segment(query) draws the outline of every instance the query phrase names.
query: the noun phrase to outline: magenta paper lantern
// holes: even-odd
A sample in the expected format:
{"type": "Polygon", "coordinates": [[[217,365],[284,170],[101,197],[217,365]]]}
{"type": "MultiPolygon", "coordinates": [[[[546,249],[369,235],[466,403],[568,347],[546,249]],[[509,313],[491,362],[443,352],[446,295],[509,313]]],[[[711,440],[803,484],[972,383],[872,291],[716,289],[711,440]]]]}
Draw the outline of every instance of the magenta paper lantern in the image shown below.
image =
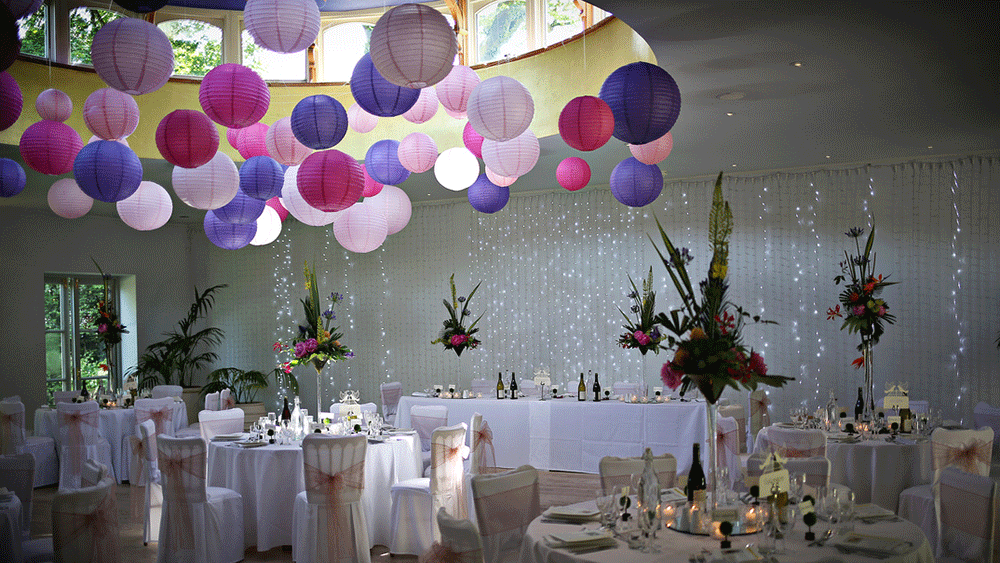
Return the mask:
{"type": "Polygon", "coordinates": [[[478,133],[487,139],[498,141],[510,140],[522,134],[530,125],[534,112],[533,100],[526,87],[515,79],[504,76],[497,76],[484,81],[474,88],[469,98],[467,112],[469,121],[478,133]]]}
{"type": "Polygon", "coordinates": [[[387,139],[375,143],[366,151],[365,161],[367,172],[373,179],[385,185],[398,185],[402,183],[409,177],[410,173],[400,162],[398,158],[399,141],[387,139]]]}
{"type": "Polygon", "coordinates": [[[385,186],[383,190],[377,195],[366,201],[379,208],[383,211],[386,217],[387,225],[387,234],[392,235],[402,230],[408,223],[412,214],[412,204],[407,194],[401,188],[394,186],[385,186]]]}
{"type": "Polygon", "coordinates": [[[475,130],[470,122],[465,125],[463,132],[463,143],[467,149],[479,158],[482,158],[482,145],[485,138],[475,130]]]}
{"type": "Polygon", "coordinates": [[[172,214],[173,205],[171,197],[164,187],[151,181],[142,181],[137,191],[127,198],[116,203],[117,212],[122,221],[134,229],[141,231],[148,231],[160,228],[168,221],[172,214]]]}
{"type": "Polygon", "coordinates": [[[461,191],[466,189],[474,183],[480,174],[479,161],[469,150],[463,147],[453,147],[441,152],[435,162],[434,169],[435,178],[442,186],[451,191],[461,191]]]}
{"type": "Polygon", "coordinates": [[[592,151],[604,146],[614,133],[615,119],[610,107],[600,98],[593,96],[581,96],[571,100],[562,110],[559,117],[558,126],[560,135],[567,144],[575,149],[583,151],[592,151]]]}
{"type": "Polygon", "coordinates": [[[320,27],[320,15],[316,0],[247,0],[244,10],[244,26],[257,45],[278,53],[295,53],[305,50],[316,40],[320,27]]]}
{"type": "Polygon", "coordinates": [[[533,132],[528,130],[513,139],[501,142],[485,139],[482,146],[483,160],[487,167],[501,175],[509,177],[520,177],[530,171],[538,161],[540,150],[538,141],[533,132]]]}
{"type": "Polygon", "coordinates": [[[297,177],[300,166],[291,166],[286,170],[280,203],[294,217],[304,224],[311,226],[323,226],[331,224],[338,216],[339,212],[324,212],[310,205],[302,196],[297,185],[297,177]]]}
{"type": "Polygon", "coordinates": [[[480,84],[481,80],[478,74],[468,66],[460,65],[454,65],[447,76],[435,86],[436,93],[440,103],[445,109],[459,114],[466,111],[469,98],[474,88],[480,84]]]}
{"type": "Polygon", "coordinates": [[[43,1],[44,0],[2,0],[2,3],[6,5],[11,11],[14,20],[18,20],[35,13],[40,7],[43,1]]]}
{"type": "Polygon", "coordinates": [[[244,159],[248,160],[256,156],[266,156],[270,157],[266,143],[267,133],[269,130],[269,126],[263,123],[259,122],[238,130],[236,137],[236,149],[244,159]]]}
{"type": "Polygon", "coordinates": [[[237,140],[239,133],[243,129],[226,128],[226,137],[227,141],[232,148],[238,150],[237,140]]]}
{"type": "Polygon", "coordinates": [[[50,88],[41,92],[36,99],[35,104],[36,110],[39,116],[44,120],[48,120],[64,122],[72,115],[73,105],[72,101],[67,94],[57,89],[50,88]]]}
{"type": "Polygon", "coordinates": [[[304,145],[297,139],[292,131],[290,117],[284,117],[275,122],[267,131],[265,138],[265,143],[268,153],[273,158],[281,164],[289,166],[300,165],[314,150],[304,145]]]}
{"type": "Polygon", "coordinates": [[[167,36],[155,25],[140,19],[130,18],[120,18],[106,23],[94,36],[91,47],[91,56],[94,68],[99,77],[110,87],[128,94],[139,95],[155,91],[165,84],[173,72],[174,66],[173,48],[167,36]]]}
{"type": "Polygon", "coordinates": [[[494,184],[498,186],[504,187],[512,185],[519,177],[511,177],[503,176],[494,172],[487,166],[485,169],[485,173],[490,181],[494,184]]]}
{"type": "Polygon", "coordinates": [[[371,33],[370,50],[374,65],[381,75],[394,85],[417,89],[424,88],[436,84],[446,77],[451,69],[457,53],[457,40],[452,27],[441,13],[435,9],[420,3],[409,3],[394,7],[381,16],[371,33]]]}
{"type": "Polygon", "coordinates": [[[400,164],[412,173],[421,173],[431,169],[434,165],[438,155],[437,146],[431,137],[424,133],[416,132],[408,134],[400,143],[397,154],[400,164]]]}
{"type": "Polygon", "coordinates": [[[412,108],[403,114],[403,118],[412,123],[417,124],[421,124],[426,122],[432,118],[437,112],[439,104],[437,96],[434,89],[428,87],[420,90],[420,94],[416,102],[412,108]]]}
{"type": "Polygon", "coordinates": [[[204,114],[195,110],[180,109],[167,114],[160,122],[155,133],[156,146],[164,159],[174,165],[186,168],[196,168],[209,162],[219,149],[220,139],[214,123],[204,114]]]}
{"type": "Polygon", "coordinates": [[[280,235],[282,228],[282,221],[275,209],[266,205],[261,215],[256,221],[257,227],[256,234],[249,244],[255,246],[263,246],[271,243],[280,235]]]}
{"type": "Polygon", "coordinates": [[[641,207],[649,204],[659,196],[663,187],[663,176],[658,166],[643,164],[632,156],[620,162],[613,170],[609,182],[612,193],[616,200],[625,205],[632,207],[641,207]]]}
{"type": "Polygon", "coordinates": [[[235,164],[229,156],[220,151],[216,153],[208,163],[196,168],[175,167],[172,172],[172,182],[173,190],[182,201],[193,208],[207,210],[219,208],[233,199],[239,187],[239,173],[235,164]]]}
{"type": "Polygon", "coordinates": [[[349,124],[351,129],[359,133],[367,133],[374,129],[378,122],[379,117],[369,113],[362,107],[356,103],[350,106],[347,111],[349,124]]]}
{"type": "Polygon", "coordinates": [[[336,240],[347,250],[357,253],[365,253],[373,251],[383,244],[388,233],[388,226],[385,211],[381,208],[366,201],[354,205],[347,209],[342,216],[338,217],[334,224],[333,229],[336,240]]]}
{"type": "Polygon", "coordinates": [[[646,144],[640,145],[629,145],[630,152],[636,159],[645,164],[651,165],[660,163],[668,156],[672,150],[673,141],[671,132],[667,132],[663,137],[646,144]]]}
{"type": "Polygon", "coordinates": [[[203,223],[205,234],[212,243],[220,248],[228,250],[236,250],[247,246],[256,234],[256,222],[246,223],[227,223],[218,218],[213,210],[206,211],[203,223]]]}
{"type": "Polygon", "coordinates": [[[74,219],[84,216],[91,210],[94,200],[82,191],[75,180],[71,178],[62,178],[53,183],[48,192],[47,199],[50,209],[59,216],[69,219],[74,219]]]}
{"type": "Polygon", "coordinates": [[[556,174],[557,182],[564,188],[570,191],[576,191],[585,187],[590,180],[591,176],[591,170],[587,162],[578,157],[569,157],[561,161],[557,167],[556,174]]]}
{"type": "Polygon", "coordinates": [[[314,153],[305,159],[299,168],[296,178],[298,191],[308,204],[324,212],[334,212],[342,210],[354,204],[361,198],[364,187],[364,175],[359,164],[350,156],[335,149],[314,153]]]}
{"type": "Polygon", "coordinates": [[[227,63],[215,67],[203,77],[199,91],[199,101],[207,116],[217,123],[229,128],[245,128],[257,122],[266,114],[270,100],[270,93],[266,83],[256,72],[244,66],[232,63],[227,63]]]}
{"type": "Polygon", "coordinates": [[[505,207],[509,200],[510,192],[509,187],[502,186],[498,186],[490,182],[486,174],[481,174],[477,180],[469,188],[467,194],[468,200],[474,209],[480,212],[490,214],[498,212],[505,207]]]}
{"type": "Polygon", "coordinates": [[[678,118],[681,105],[681,96],[675,80],[662,68],[653,64],[641,61],[622,66],[612,72],[602,85],[599,95],[610,107],[615,117],[615,137],[629,144],[645,144],[660,138],[670,130],[678,118]]]}
{"type": "Polygon", "coordinates": [[[349,84],[351,92],[356,102],[369,113],[382,117],[390,117],[401,115],[410,109],[416,102],[419,97],[419,91],[406,87],[393,84],[384,78],[373,65],[370,53],[366,53],[356,64],[349,84]]]}
{"type": "Polygon", "coordinates": [[[14,160],[7,158],[0,158],[0,197],[12,197],[21,193],[26,185],[26,174],[23,168],[14,160]]]}
{"type": "Polygon", "coordinates": [[[29,126],[22,134],[19,145],[20,152],[25,163],[32,169],[39,173],[53,175],[60,175],[68,173],[72,170],[74,161],[83,146],[83,141],[77,132],[69,126],[60,122],[48,120],[43,120],[29,126]]]}
{"type": "Polygon", "coordinates": [[[23,95],[16,80],[7,72],[0,72],[0,131],[7,129],[17,121],[23,109],[23,95]]]}
{"type": "Polygon", "coordinates": [[[261,214],[266,206],[265,201],[250,197],[241,190],[237,190],[236,194],[230,202],[214,210],[216,217],[221,220],[228,223],[248,223],[255,222],[261,214]]]}
{"type": "Polygon", "coordinates": [[[280,196],[281,190],[284,180],[284,171],[281,165],[274,160],[267,156],[256,156],[248,159],[239,169],[240,183],[240,189],[247,195],[265,202],[274,197],[280,196]]]}
{"type": "Polygon", "coordinates": [[[383,184],[373,179],[367,172],[365,164],[361,164],[361,168],[364,176],[364,186],[362,195],[366,198],[374,196],[381,192],[384,186],[383,184]]]}
{"type": "Polygon", "coordinates": [[[276,196],[267,200],[266,205],[274,210],[278,214],[279,218],[282,222],[286,219],[289,214],[288,210],[284,206],[281,202],[281,196],[276,196]]]}
{"type": "Polygon", "coordinates": [[[139,107],[132,96],[111,88],[101,88],[90,94],[84,104],[83,115],[85,123],[90,131],[99,138],[106,140],[116,140],[123,139],[133,133],[137,127],[139,120],[139,107]]]}
{"type": "Polygon", "coordinates": [[[127,198],[137,190],[142,179],[143,170],[140,159],[129,147],[115,141],[98,140],[84,146],[79,152],[73,164],[73,175],[81,190],[93,199],[108,203],[113,203],[127,198]]]}

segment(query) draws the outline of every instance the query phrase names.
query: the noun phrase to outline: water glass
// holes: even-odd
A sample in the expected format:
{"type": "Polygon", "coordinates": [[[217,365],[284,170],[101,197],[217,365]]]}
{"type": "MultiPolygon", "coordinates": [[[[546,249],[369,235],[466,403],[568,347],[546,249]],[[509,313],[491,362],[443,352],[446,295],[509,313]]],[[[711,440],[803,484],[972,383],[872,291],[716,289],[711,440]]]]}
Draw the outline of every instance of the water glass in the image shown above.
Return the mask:
{"type": "Polygon", "coordinates": [[[596,505],[600,513],[600,521],[603,528],[608,529],[613,529],[618,518],[618,512],[616,498],[615,494],[606,494],[603,489],[599,489],[595,491],[596,501],[596,505]]]}
{"type": "Polygon", "coordinates": [[[843,492],[839,496],[839,509],[840,535],[846,535],[854,530],[853,520],[855,516],[855,495],[853,491],[848,490],[843,492]]]}
{"type": "Polygon", "coordinates": [[[267,418],[270,425],[275,425],[277,419],[276,417],[276,413],[274,412],[268,412],[267,414],[267,418]]]}

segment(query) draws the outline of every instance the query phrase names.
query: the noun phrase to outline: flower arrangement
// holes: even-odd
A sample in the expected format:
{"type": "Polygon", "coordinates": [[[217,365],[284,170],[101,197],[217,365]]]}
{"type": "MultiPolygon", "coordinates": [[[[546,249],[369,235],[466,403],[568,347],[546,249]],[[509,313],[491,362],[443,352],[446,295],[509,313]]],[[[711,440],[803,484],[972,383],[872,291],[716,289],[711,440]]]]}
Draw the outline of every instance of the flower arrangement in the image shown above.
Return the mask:
{"type": "Polygon", "coordinates": [[[303,304],[307,325],[300,325],[298,334],[287,344],[279,341],[274,343],[273,350],[282,353],[291,358],[278,366],[286,373],[291,373],[293,367],[302,364],[311,364],[319,373],[328,361],[337,361],[353,357],[353,352],[338,341],[343,336],[332,323],[336,318],[333,308],[343,300],[343,295],[335,292],[329,295],[330,306],[321,313],[320,309],[319,292],[314,269],[306,263],[304,269],[306,292],[306,298],[299,301],[303,304]]]}
{"type": "Polygon", "coordinates": [[[457,296],[453,273],[450,278],[451,302],[444,298],[443,302],[451,317],[443,321],[443,328],[440,332],[437,339],[433,340],[431,344],[443,344],[445,350],[452,350],[460,357],[465,348],[475,349],[482,343],[474,336],[479,330],[476,326],[485,313],[482,314],[466,328],[463,323],[464,318],[471,315],[469,308],[472,299],[482,282],[476,285],[467,297],[457,296]]]}
{"type": "Polygon", "coordinates": [[[635,316],[635,320],[619,308],[627,323],[622,326],[627,330],[619,336],[618,344],[624,349],[638,349],[644,355],[651,350],[658,355],[660,347],[660,343],[667,337],[661,333],[654,320],[655,312],[655,294],[652,290],[653,272],[650,266],[649,274],[643,282],[641,294],[629,275],[629,281],[633,290],[627,295],[634,302],[630,309],[635,316]]]}
{"type": "Polygon", "coordinates": [[[96,316],[93,321],[97,331],[98,337],[106,349],[120,343],[122,339],[122,334],[128,333],[126,326],[121,323],[110,300],[111,294],[109,283],[111,279],[94,259],[94,263],[102,277],[103,283],[103,297],[98,303],[96,316]]]}
{"type": "Polygon", "coordinates": [[[677,250],[657,220],[659,230],[666,254],[652,241],[677,290],[682,302],[681,307],[656,316],[654,320],[669,331],[666,348],[675,348],[675,356],[661,369],[661,377],[665,385],[673,389],[681,387],[681,394],[695,386],[712,405],[716,402],[726,386],[754,390],[758,385],[781,386],[793,378],[769,374],[762,355],[742,345],[742,331],[745,321],[770,324],[775,323],[751,315],[727,299],[728,284],[727,279],[729,242],[733,226],[732,214],[728,202],[722,199],[721,172],[715,184],[709,226],[709,235],[712,251],[712,258],[707,278],[699,283],[700,299],[695,293],[686,267],[693,257],[686,249],[677,250]]]}

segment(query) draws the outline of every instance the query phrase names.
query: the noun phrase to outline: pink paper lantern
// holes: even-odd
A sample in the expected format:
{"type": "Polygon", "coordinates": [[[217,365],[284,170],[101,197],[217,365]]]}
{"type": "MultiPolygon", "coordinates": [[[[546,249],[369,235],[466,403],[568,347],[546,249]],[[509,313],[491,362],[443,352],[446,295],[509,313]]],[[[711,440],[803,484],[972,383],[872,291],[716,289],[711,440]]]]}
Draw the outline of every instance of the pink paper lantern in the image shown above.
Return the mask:
{"type": "Polygon", "coordinates": [[[614,115],[607,103],[595,96],[581,96],[573,99],[564,107],[560,114],[558,124],[560,135],[569,146],[582,151],[592,151],[604,146],[614,133],[614,115]]]}
{"type": "Polygon", "coordinates": [[[591,176],[591,171],[589,166],[586,161],[578,157],[569,157],[561,161],[557,167],[556,176],[558,183],[564,188],[570,191],[576,191],[585,187],[590,180],[591,176]]]}
{"type": "Polygon", "coordinates": [[[485,139],[482,146],[483,160],[486,166],[502,176],[513,177],[520,177],[530,171],[538,161],[540,150],[537,138],[529,129],[514,139],[501,142],[485,139]]]}
{"type": "Polygon", "coordinates": [[[364,176],[364,186],[362,195],[366,198],[372,197],[380,193],[384,186],[383,184],[373,179],[368,173],[365,164],[361,164],[361,168],[364,176]]]}
{"type": "Polygon", "coordinates": [[[387,234],[392,235],[402,230],[408,223],[412,215],[412,204],[408,196],[403,190],[396,186],[385,186],[383,190],[377,195],[366,201],[382,210],[385,215],[387,223],[387,234]]]}
{"type": "Polygon", "coordinates": [[[338,216],[337,212],[330,213],[319,210],[305,201],[300,192],[297,185],[297,177],[300,166],[291,166],[286,170],[280,203],[291,215],[304,224],[311,226],[325,226],[333,223],[338,216]]]}
{"type": "Polygon", "coordinates": [[[142,181],[138,189],[129,197],[116,203],[116,208],[119,216],[124,222],[135,230],[144,231],[156,230],[165,224],[172,215],[173,201],[165,188],[156,183],[149,181],[142,181]]]}
{"type": "Polygon", "coordinates": [[[167,114],[160,122],[155,133],[156,145],[161,155],[170,163],[184,168],[196,168],[209,162],[219,149],[220,139],[214,123],[204,114],[195,110],[180,109],[167,114]]]}
{"type": "Polygon", "coordinates": [[[505,187],[512,185],[518,178],[516,177],[509,177],[500,175],[493,171],[487,166],[485,168],[485,173],[490,182],[498,186],[505,187]]]}
{"type": "Polygon", "coordinates": [[[30,125],[21,136],[19,147],[22,158],[27,165],[37,172],[50,175],[61,175],[71,172],[77,155],[83,146],[83,141],[77,132],[66,124],[49,120],[44,120],[30,125]]]}
{"type": "Polygon", "coordinates": [[[173,72],[174,64],[173,48],[167,36],[155,25],[141,19],[129,18],[121,18],[106,23],[94,36],[91,47],[91,56],[94,68],[99,77],[112,88],[128,94],[139,95],[155,91],[165,84],[173,72]]]}
{"type": "Polygon", "coordinates": [[[369,113],[356,103],[348,107],[348,119],[350,128],[359,133],[367,133],[374,129],[378,123],[378,117],[369,113]]]}
{"type": "Polygon", "coordinates": [[[316,40],[320,27],[320,15],[317,3],[313,0],[247,0],[244,10],[244,26],[257,45],[278,53],[295,53],[305,50],[316,40]]]}
{"type": "Polygon", "coordinates": [[[299,168],[296,179],[299,193],[308,204],[324,212],[336,212],[347,208],[356,203],[361,197],[364,190],[364,174],[359,163],[350,156],[335,149],[331,149],[314,153],[305,159],[299,168]]]}
{"type": "Polygon", "coordinates": [[[466,111],[458,111],[447,108],[445,108],[446,114],[453,118],[457,120],[464,120],[468,118],[468,115],[466,111]]]}
{"type": "Polygon", "coordinates": [[[668,156],[672,150],[673,141],[671,132],[667,132],[666,134],[652,142],[640,145],[629,145],[630,152],[636,159],[645,164],[651,165],[660,163],[668,156]]]}
{"type": "Polygon", "coordinates": [[[186,204],[194,208],[206,210],[215,209],[224,205],[233,199],[239,187],[239,174],[236,165],[228,155],[221,151],[215,153],[214,157],[206,164],[196,168],[174,167],[172,174],[172,186],[178,197],[186,204]]]}
{"type": "Polygon", "coordinates": [[[7,72],[0,72],[0,131],[7,129],[17,121],[23,109],[23,95],[16,80],[7,72]]]}
{"type": "Polygon", "coordinates": [[[269,126],[263,123],[259,122],[238,130],[235,147],[242,157],[247,160],[256,156],[270,156],[268,151],[266,142],[269,126]]]}
{"type": "Polygon", "coordinates": [[[265,141],[267,152],[277,161],[281,164],[292,166],[299,165],[314,151],[297,140],[291,128],[290,117],[284,117],[275,122],[266,132],[265,141]]]}
{"type": "MultiPolygon", "coordinates": [[[[96,135],[92,135],[88,140],[86,144],[89,144],[98,141],[107,140],[101,138],[96,135]]],[[[131,147],[127,139],[121,138],[123,139],[115,139],[114,141],[126,147],[131,147]]]]}
{"type": "MultiPolygon", "coordinates": [[[[279,217],[282,222],[286,219],[289,214],[288,210],[284,206],[281,202],[280,196],[276,196],[269,199],[266,203],[266,205],[271,208],[277,213],[279,217]]],[[[286,176],[287,178],[287,171],[286,176]]]]}
{"type": "Polygon", "coordinates": [[[419,124],[425,123],[435,115],[438,109],[439,104],[437,96],[434,89],[428,87],[420,90],[420,95],[412,108],[403,114],[403,118],[412,123],[419,124]]]}
{"type": "Polygon", "coordinates": [[[85,102],[83,110],[83,118],[89,130],[98,137],[105,140],[120,140],[132,134],[137,127],[139,120],[139,107],[132,96],[111,88],[101,88],[90,94],[85,102]]]}
{"type": "Polygon", "coordinates": [[[482,145],[485,138],[477,132],[475,130],[470,123],[467,122],[463,130],[463,143],[467,149],[477,156],[477,158],[482,158],[482,145]]]}
{"type": "Polygon", "coordinates": [[[64,122],[71,116],[73,108],[73,103],[69,96],[65,93],[57,89],[50,88],[41,92],[36,99],[35,106],[40,117],[44,120],[48,120],[64,122]]]}
{"type": "Polygon", "coordinates": [[[457,51],[457,41],[451,25],[439,11],[423,4],[413,3],[396,6],[382,15],[375,25],[370,38],[370,49],[373,63],[381,75],[394,85],[412,88],[424,88],[436,84],[446,77],[451,70],[457,51]]]}
{"type": "Polygon", "coordinates": [[[49,206],[57,215],[69,219],[75,219],[86,215],[93,206],[93,199],[82,191],[74,179],[70,178],[64,178],[55,181],[47,193],[47,199],[49,206]]]}
{"type": "Polygon", "coordinates": [[[215,67],[204,76],[199,91],[199,101],[207,116],[217,123],[229,128],[244,128],[257,122],[266,114],[270,100],[270,92],[264,80],[253,70],[238,64],[227,63],[215,67]]]}
{"type": "Polygon", "coordinates": [[[388,226],[385,211],[369,202],[362,202],[352,206],[340,217],[335,221],[333,229],[336,240],[347,250],[357,253],[365,253],[373,251],[383,244],[388,233],[388,226]]]}
{"type": "Polygon", "coordinates": [[[403,167],[413,173],[421,173],[430,170],[433,166],[438,156],[438,152],[436,144],[431,137],[424,133],[416,132],[407,135],[400,143],[397,153],[398,158],[403,167]]]}
{"type": "Polygon", "coordinates": [[[454,65],[447,77],[435,86],[436,93],[440,103],[447,110],[458,113],[466,112],[469,98],[473,90],[481,81],[479,75],[468,66],[460,65],[454,65]]]}
{"type": "Polygon", "coordinates": [[[238,150],[237,139],[239,134],[242,129],[226,128],[226,137],[227,141],[232,148],[238,150]]]}
{"type": "Polygon", "coordinates": [[[474,88],[469,98],[467,109],[468,119],[478,133],[487,139],[498,141],[510,140],[522,134],[530,125],[534,112],[533,100],[526,87],[516,80],[506,76],[496,76],[482,82],[474,88]]]}

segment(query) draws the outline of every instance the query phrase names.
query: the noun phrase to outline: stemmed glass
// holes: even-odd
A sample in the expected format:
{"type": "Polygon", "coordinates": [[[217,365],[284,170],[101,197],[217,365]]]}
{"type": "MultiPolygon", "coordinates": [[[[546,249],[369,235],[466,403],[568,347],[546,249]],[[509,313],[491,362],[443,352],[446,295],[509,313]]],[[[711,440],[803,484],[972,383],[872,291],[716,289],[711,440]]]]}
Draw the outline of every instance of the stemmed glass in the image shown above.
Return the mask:
{"type": "Polygon", "coordinates": [[[600,515],[602,528],[607,529],[613,529],[618,518],[617,503],[617,497],[613,494],[606,494],[602,488],[595,491],[596,501],[596,505],[601,514],[600,515]]]}

